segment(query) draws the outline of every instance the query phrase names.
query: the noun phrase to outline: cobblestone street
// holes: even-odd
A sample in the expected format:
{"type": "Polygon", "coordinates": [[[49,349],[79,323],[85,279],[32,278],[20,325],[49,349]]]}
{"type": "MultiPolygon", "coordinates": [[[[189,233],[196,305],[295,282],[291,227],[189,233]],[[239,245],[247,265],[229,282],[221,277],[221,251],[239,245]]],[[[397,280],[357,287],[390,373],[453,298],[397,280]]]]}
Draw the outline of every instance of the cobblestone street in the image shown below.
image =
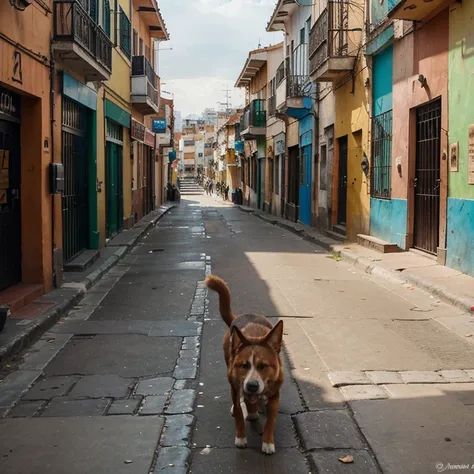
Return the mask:
{"type": "Polygon", "coordinates": [[[442,320],[469,316],[417,289],[366,274],[290,232],[260,220],[238,208],[206,196],[189,196],[170,211],[99,281],[73,309],[33,345],[10,363],[12,369],[1,385],[0,406],[9,406],[0,422],[0,472],[36,474],[261,473],[338,473],[350,474],[438,472],[449,464],[474,464],[474,338],[463,339],[446,328],[442,320]],[[263,420],[247,425],[248,449],[234,447],[234,425],[221,341],[226,328],[220,317],[216,295],[207,292],[203,278],[211,272],[223,278],[231,286],[233,313],[254,312],[268,316],[274,322],[284,319],[285,375],[276,432],[276,454],[268,457],[260,451],[263,420]],[[339,461],[347,455],[354,457],[350,464],[339,461]]]}

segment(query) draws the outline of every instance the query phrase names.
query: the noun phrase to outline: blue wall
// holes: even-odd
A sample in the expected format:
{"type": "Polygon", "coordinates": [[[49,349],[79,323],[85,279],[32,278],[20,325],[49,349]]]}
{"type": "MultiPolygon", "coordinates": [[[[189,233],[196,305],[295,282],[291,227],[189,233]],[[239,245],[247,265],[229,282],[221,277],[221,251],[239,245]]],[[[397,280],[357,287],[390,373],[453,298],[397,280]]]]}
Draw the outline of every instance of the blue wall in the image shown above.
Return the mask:
{"type": "Polygon", "coordinates": [[[388,200],[375,198],[371,198],[370,225],[371,235],[391,243],[397,244],[400,248],[404,249],[406,245],[407,208],[407,200],[403,199],[394,199],[388,200]]]}
{"type": "Polygon", "coordinates": [[[372,72],[373,76],[373,115],[376,116],[392,109],[393,71],[393,46],[391,45],[373,57],[373,67],[372,72]]]}
{"type": "Polygon", "coordinates": [[[306,146],[312,143],[313,115],[308,115],[299,121],[299,130],[300,142],[300,146],[306,146]]]}
{"type": "MultiPolygon", "coordinates": [[[[371,198],[370,223],[370,234],[375,237],[379,238],[388,242],[397,244],[400,248],[405,248],[407,219],[407,201],[403,199],[393,199],[388,200],[375,198],[371,198]]],[[[373,57],[373,67],[372,71],[373,83],[373,115],[376,116],[392,109],[393,105],[392,97],[393,65],[393,46],[389,46],[377,55],[373,57]]]]}
{"type": "Polygon", "coordinates": [[[447,266],[451,267],[468,274],[474,275],[474,200],[454,198],[448,198],[447,223],[447,266]]]}

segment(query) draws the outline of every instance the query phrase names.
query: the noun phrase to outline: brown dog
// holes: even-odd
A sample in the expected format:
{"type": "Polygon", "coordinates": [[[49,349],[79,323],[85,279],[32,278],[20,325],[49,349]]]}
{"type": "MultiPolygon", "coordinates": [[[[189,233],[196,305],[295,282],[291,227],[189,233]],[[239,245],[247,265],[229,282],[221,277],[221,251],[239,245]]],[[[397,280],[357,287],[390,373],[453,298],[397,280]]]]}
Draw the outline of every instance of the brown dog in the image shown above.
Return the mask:
{"type": "Polygon", "coordinates": [[[274,434],[275,425],[279,407],[280,388],[284,379],[283,366],[279,355],[281,347],[283,332],[283,321],[279,321],[274,327],[264,316],[252,314],[233,315],[231,308],[231,298],[229,289],[225,282],[217,276],[209,275],[206,279],[206,285],[219,294],[219,309],[222,318],[229,328],[224,337],[223,347],[227,369],[227,376],[230,384],[236,430],[235,445],[240,448],[245,448],[247,444],[244,416],[241,401],[242,396],[248,413],[247,420],[258,420],[258,405],[265,402],[267,418],[263,434],[262,453],[271,454],[275,453],[274,434]]]}

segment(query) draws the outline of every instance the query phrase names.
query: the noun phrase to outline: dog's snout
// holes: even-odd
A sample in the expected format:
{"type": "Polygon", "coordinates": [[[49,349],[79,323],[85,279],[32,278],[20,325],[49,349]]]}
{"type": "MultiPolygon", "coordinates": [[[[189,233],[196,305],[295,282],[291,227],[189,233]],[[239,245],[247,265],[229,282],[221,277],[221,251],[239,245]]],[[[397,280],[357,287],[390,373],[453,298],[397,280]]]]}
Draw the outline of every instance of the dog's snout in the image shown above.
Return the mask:
{"type": "Polygon", "coordinates": [[[251,381],[246,384],[246,388],[247,392],[252,393],[256,393],[259,389],[259,383],[256,381],[251,381]]]}

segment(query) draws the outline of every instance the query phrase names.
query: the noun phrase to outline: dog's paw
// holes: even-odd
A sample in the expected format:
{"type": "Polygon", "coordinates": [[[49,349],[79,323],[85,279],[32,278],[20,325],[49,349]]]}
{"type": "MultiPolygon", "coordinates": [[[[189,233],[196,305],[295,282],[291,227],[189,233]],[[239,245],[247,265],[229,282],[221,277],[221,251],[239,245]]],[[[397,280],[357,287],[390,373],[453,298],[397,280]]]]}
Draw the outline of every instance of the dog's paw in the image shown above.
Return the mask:
{"type": "Polygon", "coordinates": [[[247,421],[255,421],[259,420],[259,416],[258,412],[254,412],[256,413],[249,413],[246,418],[247,421]]]}
{"type": "Polygon", "coordinates": [[[275,453],[275,445],[272,443],[267,443],[263,442],[262,445],[262,452],[269,455],[275,453]]]}
{"type": "Polygon", "coordinates": [[[235,446],[239,448],[246,448],[247,446],[247,441],[246,437],[244,438],[240,438],[236,437],[235,440],[235,446]]]}

